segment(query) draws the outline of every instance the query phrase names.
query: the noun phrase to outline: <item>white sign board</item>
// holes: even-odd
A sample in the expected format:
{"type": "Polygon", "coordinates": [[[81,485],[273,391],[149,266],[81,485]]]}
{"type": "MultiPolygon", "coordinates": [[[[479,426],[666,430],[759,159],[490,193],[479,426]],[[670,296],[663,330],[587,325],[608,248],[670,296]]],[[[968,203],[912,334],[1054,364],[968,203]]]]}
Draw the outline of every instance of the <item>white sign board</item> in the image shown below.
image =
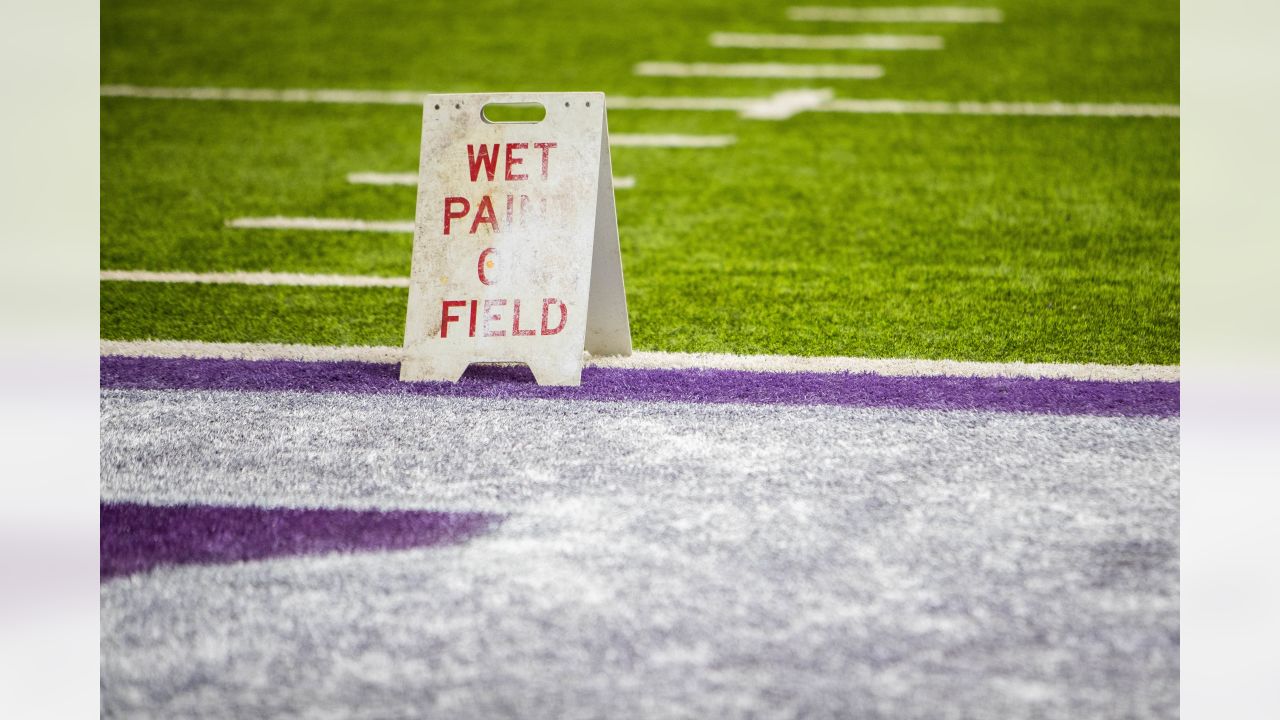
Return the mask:
{"type": "Polygon", "coordinates": [[[604,97],[603,93],[432,94],[425,101],[412,267],[400,380],[458,380],[469,364],[479,362],[527,363],[539,385],[580,385],[584,349],[593,355],[630,355],[631,347],[618,239],[604,97]],[[540,122],[492,122],[483,115],[486,105],[542,104],[546,115],[540,122]]]}

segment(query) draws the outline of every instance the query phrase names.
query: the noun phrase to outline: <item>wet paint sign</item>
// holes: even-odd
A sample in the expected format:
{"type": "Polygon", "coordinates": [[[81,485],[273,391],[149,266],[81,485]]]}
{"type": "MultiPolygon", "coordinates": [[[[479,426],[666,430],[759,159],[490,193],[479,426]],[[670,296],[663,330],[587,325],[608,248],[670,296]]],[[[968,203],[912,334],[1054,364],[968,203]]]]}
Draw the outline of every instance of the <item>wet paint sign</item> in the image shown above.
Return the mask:
{"type": "Polygon", "coordinates": [[[600,93],[434,94],[425,101],[410,290],[400,380],[458,380],[471,362],[518,362],[527,364],[540,385],[580,385],[584,349],[593,355],[629,355],[631,346],[618,241],[604,95],[600,93]],[[499,121],[513,112],[534,112],[541,120],[499,121]]]}

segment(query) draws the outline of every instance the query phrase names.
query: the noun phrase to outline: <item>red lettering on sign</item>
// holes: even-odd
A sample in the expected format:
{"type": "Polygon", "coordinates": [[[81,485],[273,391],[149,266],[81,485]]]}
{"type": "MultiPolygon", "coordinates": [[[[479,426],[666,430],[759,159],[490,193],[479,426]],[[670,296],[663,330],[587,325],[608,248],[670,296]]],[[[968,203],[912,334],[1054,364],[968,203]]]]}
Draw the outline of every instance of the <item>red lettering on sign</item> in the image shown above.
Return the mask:
{"type": "Polygon", "coordinates": [[[484,314],[482,323],[483,333],[484,337],[494,337],[503,336],[506,334],[504,330],[490,330],[489,325],[490,321],[501,321],[501,315],[490,312],[492,308],[505,306],[508,302],[504,299],[495,299],[497,300],[486,299],[484,302],[484,314]]]}
{"type": "Polygon", "coordinates": [[[491,151],[488,146],[481,144],[478,157],[475,152],[475,146],[468,144],[467,148],[470,172],[472,182],[476,182],[482,165],[489,181],[493,181],[495,175],[499,144],[494,144],[491,151]]]}
{"type": "Polygon", "coordinates": [[[520,327],[520,322],[521,304],[519,298],[513,301],[513,325],[512,336],[531,336],[535,335],[535,329],[523,330],[520,327]]]}
{"type": "Polygon", "coordinates": [[[506,145],[505,161],[506,160],[505,180],[510,181],[514,181],[527,180],[528,174],[517,174],[512,172],[513,166],[522,164],[524,159],[513,156],[513,149],[528,149],[528,143],[510,143],[506,145]]]}
{"type": "Polygon", "coordinates": [[[543,300],[542,309],[541,334],[545,336],[557,334],[564,328],[567,318],[567,308],[564,303],[554,298],[547,298],[543,300]],[[554,304],[558,304],[560,309],[560,318],[559,323],[554,329],[550,328],[548,323],[549,317],[549,308],[554,304]]]}
{"type": "Polygon", "coordinates": [[[487,276],[486,270],[494,264],[489,258],[496,252],[495,248],[490,247],[483,250],[479,256],[477,267],[478,278],[483,285],[493,285],[495,281],[487,276]]]}
{"type": "Polygon", "coordinates": [[[477,208],[476,216],[471,226],[470,233],[475,234],[480,223],[485,223],[490,225],[492,232],[496,233],[500,231],[496,214],[494,210],[491,197],[486,195],[481,200],[477,208]]]}
{"type": "Polygon", "coordinates": [[[541,174],[541,178],[545,180],[548,176],[549,157],[551,149],[557,147],[557,143],[534,143],[534,147],[541,150],[542,154],[541,174]]]}
{"type": "Polygon", "coordinates": [[[470,204],[465,198],[459,197],[446,197],[444,203],[444,220],[443,233],[446,235],[450,234],[451,222],[454,219],[459,219],[465,217],[470,209],[470,204]],[[456,204],[461,204],[461,210],[455,212],[450,208],[456,204]]]}
{"type": "Polygon", "coordinates": [[[449,310],[467,305],[466,301],[460,300],[445,300],[442,304],[442,312],[440,330],[440,337],[443,339],[448,337],[448,329],[449,323],[460,319],[460,317],[452,315],[449,310]]]}
{"type": "Polygon", "coordinates": [[[503,321],[502,308],[510,304],[513,310],[511,336],[527,337],[537,335],[546,336],[560,334],[567,324],[567,307],[565,303],[555,298],[545,298],[542,303],[542,314],[540,330],[522,328],[522,304],[520,299],[455,300],[446,300],[442,302],[440,338],[448,338],[450,324],[459,322],[462,318],[453,311],[469,304],[470,308],[468,333],[469,337],[476,337],[478,318],[480,322],[480,332],[483,337],[500,337],[508,335],[504,329],[495,329],[503,321]],[[557,305],[559,314],[558,321],[553,328],[551,324],[551,309],[557,305]]]}

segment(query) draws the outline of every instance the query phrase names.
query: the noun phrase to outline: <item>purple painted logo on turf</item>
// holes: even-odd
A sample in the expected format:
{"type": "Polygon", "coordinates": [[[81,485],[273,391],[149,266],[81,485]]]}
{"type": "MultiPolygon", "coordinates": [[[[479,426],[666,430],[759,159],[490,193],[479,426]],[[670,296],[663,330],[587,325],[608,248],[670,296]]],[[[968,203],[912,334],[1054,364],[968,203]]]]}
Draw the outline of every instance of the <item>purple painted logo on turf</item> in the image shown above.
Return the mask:
{"type": "Polygon", "coordinates": [[[396,550],[459,543],[490,530],[500,523],[504,516],[490,513],[401,510],[306,509],[235,507],[195,505],[158,506],[132,503],[102,503],[100,518],[100,580],[147,571],[162,565],[234,563],[283,556],[396,550]]]}

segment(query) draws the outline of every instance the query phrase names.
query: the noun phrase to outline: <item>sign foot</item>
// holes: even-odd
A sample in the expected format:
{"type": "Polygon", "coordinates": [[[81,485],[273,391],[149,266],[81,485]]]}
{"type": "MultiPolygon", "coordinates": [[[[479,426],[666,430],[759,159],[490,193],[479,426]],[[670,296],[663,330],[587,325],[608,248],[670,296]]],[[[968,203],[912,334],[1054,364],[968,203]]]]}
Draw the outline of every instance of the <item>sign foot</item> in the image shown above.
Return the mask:
{"type": "Polygon", "coordinates": [[[539,385],[562,386],[578,386],[581,382],[581,364],[573,362],[556,362],[548,360],[529,361],[527,365],[539,385]]]}
{"type": "Polygon", "coordinates": [[[432,357],[428,358],[406,358],[401,362],[400,375],[400,381],[436,381],[457,382],[465,372],[470,363],[465,359],[458,359],[446,357],[432,357]]]}

